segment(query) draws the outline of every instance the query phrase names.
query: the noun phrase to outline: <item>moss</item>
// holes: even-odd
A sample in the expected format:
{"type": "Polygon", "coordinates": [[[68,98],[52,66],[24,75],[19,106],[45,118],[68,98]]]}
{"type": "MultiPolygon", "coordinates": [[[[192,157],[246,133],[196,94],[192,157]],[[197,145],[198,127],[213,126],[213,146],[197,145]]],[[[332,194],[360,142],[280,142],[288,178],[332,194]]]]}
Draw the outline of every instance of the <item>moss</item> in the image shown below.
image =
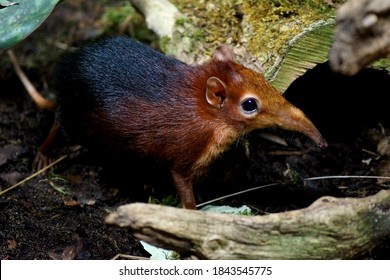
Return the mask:
{"type": "Polygon", "coordinates": [[[111,34],[125,34],[138,39],[144,42],[152,42],[157,40],[157,36],[147,27],[144,17],[139,13],[136,10],[131,4],[127,2],[123,2],[116,5],[107,7],[104,12],[99,21],[102,26],[103,26],[104,34],[108,35],[111,34]]]}
{"type": "Polygon", "coordinates": [[[261,56],[264,63],[271,62],[267,65],[267,69],[278,56],[282,54],[285,44],[295,36],[302,32],[307,26],[316,21],[334,16],[335,12],[334,8],[328,5],[324,1],[316,0],[299,1],[285,0],[271,0],[267,1],[254,0],[245,2],[243,9],[246,16],[246,21],[248,32],[247,36],[249,36],[248,45],[248,49],[256,56],[261,56]]]}
{"type": "Polygon", "coordinates": [[[155,197],[151,197],[149,202],[155,204],[163,205],[168,206],[179,207],[177,206],[181,203],[177,194],[172,194],[161,198],[162,199],[158,199],[155,197]]]}
{"type": "Polygon", "coordinates": [[[239,0],[191,1],[193,0],[170,0],[187,18],[187,21],[180,19],[177,24],[184,28],[181,35],[189,38],[192,40],[201,40],[204,48],[199,48],[199,45],[190,50],[199,52],[203,55],[211,55],[211,53],[217,45],[224,43],[238,44],[242,35],[241,23],[242,17],[241,7],[243,1],[239,0]]]}
{"type": "Polygon", "coordinates": [[[202,39],[204,43],[203,50],[196,49],[206,55],[210,55],[214,48],[221,43],[225,43],[238,46],[243,44],[251,54],[257,57],[266,68],[270,67],[278,56],[282,54],[284,45],[311,23],[317,20],[324,19],[334,16],[335,12],[334,4],[345,2],[345,0],[330,1],[320,0],[307,0],[303,1],[287,0],[217,0],[213,1],[171,0],[177,7],[189,20],[195,28],[185,30],[182,35],[190,38],[193,40],[202,39]],[[196,32],[197,29],[204,36],[200,36],[196,32]]]}

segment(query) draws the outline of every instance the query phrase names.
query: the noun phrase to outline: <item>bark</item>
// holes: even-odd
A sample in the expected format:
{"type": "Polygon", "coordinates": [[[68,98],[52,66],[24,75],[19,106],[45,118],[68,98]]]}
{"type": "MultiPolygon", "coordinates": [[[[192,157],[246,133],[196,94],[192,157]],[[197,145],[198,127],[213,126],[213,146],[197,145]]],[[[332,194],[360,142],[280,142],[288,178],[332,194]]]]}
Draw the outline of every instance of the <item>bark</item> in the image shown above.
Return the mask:
{"type": "Polygon", "coordinates": [[[331,67],[336,71],[340,72],[347,75],[354,75],[365,66],[379,58],[387,56],[390,52],[390,1],[386,0],[350,0],[339,8],[336,18],[336,27],[334,43],[329,53],[330,63],[331,67]]]}

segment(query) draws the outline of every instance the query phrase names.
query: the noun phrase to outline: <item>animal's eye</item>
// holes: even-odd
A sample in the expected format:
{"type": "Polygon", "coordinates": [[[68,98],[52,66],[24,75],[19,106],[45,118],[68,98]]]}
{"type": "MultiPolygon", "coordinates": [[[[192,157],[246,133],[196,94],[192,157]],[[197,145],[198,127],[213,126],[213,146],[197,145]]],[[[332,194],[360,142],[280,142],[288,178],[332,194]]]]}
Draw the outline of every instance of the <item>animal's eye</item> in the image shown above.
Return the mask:
{"type": "Polygon", "coordinates": [[[246,114],[252,114],[258,111],[259,108],[257,100],[254,98],[246,98],[241,104],[242,111],[246,114]]]}

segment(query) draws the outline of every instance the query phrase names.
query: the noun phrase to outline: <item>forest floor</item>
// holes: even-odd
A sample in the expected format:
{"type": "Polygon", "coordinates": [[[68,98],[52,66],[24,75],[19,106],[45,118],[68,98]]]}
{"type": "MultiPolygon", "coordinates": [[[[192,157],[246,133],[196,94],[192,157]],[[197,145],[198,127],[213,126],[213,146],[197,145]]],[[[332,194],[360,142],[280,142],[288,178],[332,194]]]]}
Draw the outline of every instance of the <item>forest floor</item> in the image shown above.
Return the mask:
{"type": "MultiPolygon", "coordinates": [[[[327,195],[338,197],[363,197],[375,194],[382,189],[389,189],[390,183],[385,180],[357,178],[328,179],[304,181],[305,178],[333,175],[390,176],[389,112],[384,88],[389,88],[390,79],[387,73],[366,69],[354,77],[347,78],[331,73],[325,63],[310,71],[291,85],[285,94],[286,98],[306,112],[329,142],[329,148],[318,149],[303,135],[278,130],[256,131],[245,137],[216,161],[212,169],[195,184],[195,191],[198,202],[204,202],[217,197],[258,186],[274,183],[278,184],[245,194],[235,196],[213,203],[234,206],[248,205],[257,214],[261,215],[306,207],[322,196],[327,195]]],[[[106,159],[104,155],[90,152],[84,148],[74,153],[64,145],[64,149],[59,150],[57,156],[70,153],[69,157],[59,163],[42,176],[33,178],[16,188],[0,196],[0,259],[110,259],[120,254],[144,257],[150,256],[127,229],[108,226],[103,222],[106,215],[121,205],[137,201],[161,203],[179,206],[174,187],[164,172],[146,169],[140,171],[125,159],[106,159]]],[[[4,190],[32,174],[32,165],[36,151],[47,135],[53,120],[53,112],[38,109],[28,96],[3,52],[0,67],[0,191],[4,190]]],[[[29,77],[41,92],[50,97],[50,76],[56,57],[36,58],[35,54],[39,52],[37,42],[47,42],[49,38],[41,39],[66,19],[83,26],[84,33],[76,33],[80,28],[74,28],[67,34],[69,42],[85,40],[95,36],[96,27],[95,18],[82,18],[77,12],[82,1],[72,1],[57,10],[37,32],[14,50],[29,77]]],[[[368,259],[390,259],[390,240],[384,240],[382,244],[360,258],[368,259]]]]}

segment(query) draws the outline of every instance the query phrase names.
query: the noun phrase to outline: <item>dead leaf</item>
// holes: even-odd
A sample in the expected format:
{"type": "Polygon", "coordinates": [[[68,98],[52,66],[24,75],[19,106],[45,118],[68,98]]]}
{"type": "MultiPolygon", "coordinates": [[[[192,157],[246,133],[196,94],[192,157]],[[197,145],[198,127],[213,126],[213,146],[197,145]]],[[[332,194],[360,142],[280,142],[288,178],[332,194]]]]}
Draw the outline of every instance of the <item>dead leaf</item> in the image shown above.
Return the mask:
{"type": "Polygon", "coordinates": [[[388,157],[390,154],[390,137],[388,136],[387,136],[380,140],[377,146],[377,150],[380,155],[383,156],[387,155],[388,157]]]}
{"type": "Polygon", "coordinates": [[[7,240],[7,245],[8,243],[7,247],[9,250],[13,250],[16,249],[17,245],[17,242],[14,240],[7,240]]]}
{"type": "Polygon", "coordinates": [[[86,205],[90,206],[95,204],[96,202],[96,200],[92,198],[85,199],[81,198],[82,199],[72,196],[74,197],[68,196],[64,196],[63,198],[63,202],[65,206],[71,207],[78,206],[83,207],[86,205]]]}
{"type": "Polygon", "coordinates": [[[75,244],[70,245],[66,246],[61,254],[58,254],[54,252],[49,252],[48,254],[51,259],[56,260],[74,260],[79,252],[81,252],[83,248],[83,243],[80,237],[76,234],[74,234],[73,239],[75,244]]]}
{"type": "Polygon", "coordinates": [[[0,148],[0,166],[4,165],[6,163],[10,160],[13,159],[17,159],[25,150],[22,146],[11,144],[10,144],[0,148]]]}
{"type": "Polygon", "coordinates": [[[20,173],[16,171],[5,174],[1,174],[0,177],[2,179],[11,185],[13,185],[20,181],[24,177],[23,174],[20,173]]]}
{"type": "MultiPolygon", "coordinates": [[[[376,169],[376,174],[379,176],[390,177],[390,159],[389,157],[385,157],[387,158],[382,159],[378,165],[376,169]]],[[[390,181],[389,179],[379,179],[377,180],[378,184],[382,184],[390,181]]]]}

